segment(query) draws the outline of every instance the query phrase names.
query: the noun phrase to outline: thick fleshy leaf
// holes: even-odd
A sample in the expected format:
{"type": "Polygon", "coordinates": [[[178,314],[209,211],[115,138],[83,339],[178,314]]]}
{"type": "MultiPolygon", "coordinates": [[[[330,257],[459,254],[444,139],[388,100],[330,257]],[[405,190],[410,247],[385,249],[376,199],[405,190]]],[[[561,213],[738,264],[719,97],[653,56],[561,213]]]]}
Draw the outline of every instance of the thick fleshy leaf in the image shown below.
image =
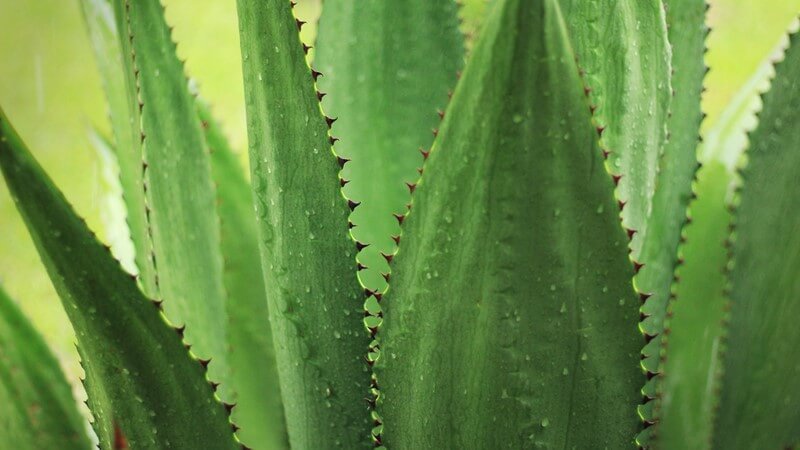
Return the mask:
{"type": "Polygon", "coordinates": [[[716,415],[713,447],[719,449],[783,448],[794,446],[800,442],[800,409],[797,405],[800,400],[800,365],[794,356],[800,343],[800,330],[794,320],[800,313],[800,235],[800,193],[796,176],[800,168],[800,123],[797,112],[800,107],[800,35],[793,34],[784,61],[778,65],[771,89],[765,96],[758,128],[751,134],[746,167],[742,170],[743,183],[737,207],[729,268],[730,316],[723,362],[722,389],[719,408],[716,415]]]}
{"type": "Polygon", "coordinates": [[[655,449],[708,449],[712,432],[713,415],[718,402],[718,395],[725,301],[722,293],[725,285],[725,277],[722,269],[728,260],[728,251],[725,247],[725,240],[729,232],[731,216],[727,206],[730,201],[733,173],[717,161],[708,161],[699,173],[696,188],[699,197],[691,205],[692,223],[683,231],[687,242],[681,248],[681,256],[686,262],[676,271],[680,281],[673,289],[674,300],[670,301],[669,310],[662,350],[657,390],[659,394],[655,411],[658,420],[655,449]]]}
{"type": "Polygon", "coordinates": [[[243,429],[238,434],[243,443],[253,448],[273,449],[286,448],[288,444],[273,343],[258,247],[256,222],[253,210],[252,192],[237,156],[231,149],[225,136],[206,105],[198,100],[198,112],[211,153],[212,172],[217,188],[222,237],[221,241],[224,260],[223,276],[227,297],[229,363],[231,368],[231,385],[237,407],[232,416],[235,423],[243,429]]]}
{"type": "Polygon", "coordinates": [[[131,70],[130,58],[123,58],[113,8],[109,0],[81,0],[82,10],[108,104],[110,122],[113,135],[111,142],[119,168],[119,181],[122,187],[126,213],[126,219],[134,247],[133,255],[140,281],[147,292],[156,293],[156,273],[152,256],[152,242],[148,232],[148,223],[146,207],[138,111],[135,98],[127,92],[125,68],[131,70]]]}
{"type": "Polygon", "coordinates": [[[225,383],[228,378],[226,335],[225,293],[222,277],[222,257],[220,251],[220,230],[208,151],[193,97],[189,92],[183,66],[176,54],[170,31],[163,14],[163,8],[158,0],[113,0],[122,51],[129,102],[134,124],[138,127],[143,185],[147,215],[147,237],[152,243],[151,257],[156,272],[152,286],[144,279],[145,293],[154,298],[168,299],[164,305],[167,317],[175,323],[188,325],[186,339],[198,356],[213,359],[210,369],[211,379],[225,383]]]}
{"type": "MultiPolygon", "coordinates": [[[[649,233],[647,225],[652,212],[660,159],[667,141],[667,125],[672,93],[670,81],[671,61],[664,6],[660,0],[643,0],[631,1],[609,0],[590,1],[580,0],[560,0],[569,28],[578,63],[585,74],[597,124],[603,130],[602,143],[610,152],[608,160],[612,172],[621,176],[617,190],[618,199],[627,203],[622,213],[625,226],[637,232],[631,244],[634,258],[639,258],[641,246],[649,233]]],[[[691,140],[697,131],[692,129],[691,140]]]]}
{"type": "Polygon", "coordinates": [[[86,386],[95,427],[102,449],[122,448],[159,449],[167,447],[188,449],[207,448],[239,448],[232,433],[226,409],[215,397],[212,386],[206,380],[203,364],[192,358],[184,347],[180,334],[169,326],[160,310],[139,291],[135,279],[124,271],[75,213],[29,153],[0,110],[0,166],[14,200],[24,219],[76,332],[86,374],[86,386]]]}
{"type": "Polygon", "coordinates": [[[728,250],[724,244],[729,235],[732,216],[729,208],[733,203],[733,194],[740,181],[736,173],[737,165],[747,145],[747,132],[752,130],[757,122],[756,114],[761,107],[760,93],[766,90],[773,72],[771,64],[764,64],[729,105],[708,133],[698,153],[703,164],[694,187],[697,197],[690,205],[692,221],[684,231],[685,243],[681,245],[680,256],[685,262],[678,270],[678,282],[674,285],[669,307],[669,317],[665,323],[667,332],[660,358],[660,375],[658,379],[658,404],[655,409],[658,422],[657,440],[654,445],[658,449],[710,448],[714,416],[719,400],[722,349],[726,312],[724,294],[726,279],[722,270],[728,260],[728,250]]]}
{"type": "Polygon", "coordinates": [[[403,240],[393,263],[394,275],[384,303],[386,315],[381,334],[382,350],[376,367],[381,393],[379,412],[384,422],[383,440],[389,448],[623,448],[630,446],[640,425],[635,412],[644,378],[637,364],[643,340],[637,328],[639,303],[631,284],[634,270],[629,261],[626,236],[619,223],[612,179],[606,171],[558,1],[497,0],[450,106],[404,224],[403,240]]]}
{"type": "Polygon", "coordinates": [[[359,241],[369,244],[359,255],[360,262],[368,267],[359,273],[362,283],[373,289],[384,290],[386,283],[381,274],[388,273],[388,265],[381,253],[392,254],[397,246],[390,236],[399,235],[400,229],[393,213],[403,214],[410,199],[409,185],[416,182],[423,159],[420,149],[427,152],[433,140],[432,130],[437,129],[441,119],[436,112],[446,109],[448,91],[452,91],[464,58],[464,42],[460,32],[456,0],[416,0],[403,2],[379,0],[329,0],[324,3],[315,50],[314,67],[323,74],[318,82],[321,90],[327,94],[322,103],[324,113],[337,119],[331,133],[342,140],[337,145],[337,153],[351,160],[342,174],[349,182],[344,190],[347,196],[363,204],[351,214],[351,220],[356,226],[352,233],[359,241]]]}
{"type": "Polygon", "coordinates": [[[289,436],[292,449],[369,447],[369,415],[365,397],[369,391],[370,374],[363,356],[367,353],[369,339],[363,324],[364,293],[356,274],[356,245],[347,232],[350,211],[340,189],[340,164],[332,151],[326,121],[321,112],[311,70],[307,63],[290,2],[282,0],[239,0],[238,5],[253,190],[259,231],[261,255],[289,436]]]}
{"type": "Polygon", "coordinates": [[[703,114],[700,107],[701,96],[706,70],[704,59],[706,37],[709,29],[705,24],[706,5],[705,0],[667,0],[667,22],[669,26],[669,37],[672,48],[672,84],[674,91],[671,114],[667,122],[669,138],[659,164],[651,213],[647,216],[646,234],[641,242],[639,260],[645,264],[636,279],[638,290],[651,294],[642,311],[649,317],[641,324],[646,334],[657,337],[643,350],[647,358],[642,364],[652,373],[658,372],[659,351],[664,317],[676,266],[681,230],[687,221],[687,209],[692,193],[692,184],[698,165],[696,156],[703,114]]]}
{"type": "Polygon", "coordinates": [[[86,433],[87,422],[79,413],[69,385],[55,357],[37,331],[0,286],[0,402],[3,406],[0,410],[0,448],[24,450],[36,450],[48,448],[58,448],[66,450],[86,450],[91,446],[86,433]]]}

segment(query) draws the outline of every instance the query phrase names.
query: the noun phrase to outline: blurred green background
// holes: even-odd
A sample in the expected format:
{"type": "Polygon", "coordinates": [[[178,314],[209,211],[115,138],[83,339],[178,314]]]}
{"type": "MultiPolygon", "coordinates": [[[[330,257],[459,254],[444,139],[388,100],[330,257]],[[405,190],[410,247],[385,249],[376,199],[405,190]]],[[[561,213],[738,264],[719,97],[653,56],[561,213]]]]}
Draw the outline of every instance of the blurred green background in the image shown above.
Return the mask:
{"type": "MultiPolygon", "coordinates": [[[[99,79],[83,24],[78,0],[55,2],[51,0],[0,0],[0,103],[36,156],[90,226],[103,236],[102,206],[104,185],[99,160],[88,139],[88,130],[93,126],[105,131],[109,128],[99,79]]],[[[165,0],[168,19],[174,26],[181,57],[188,59],[188,73],[198,81],[203,94],[215,105],[215,113],[223,121],[234,148],[245,149],[245,124],[235,0],[165,0]]],[[[706,127],[714,121],[729,100],[776,44],[788,25],[800,10],[800,0],[711,0],[709,22],[713,30],[708,41],[707,63],[712,69],[707,78],[703,109],[709,114],[706,127]]],[[[0,183],[0,281],[48,340],[74,385],[80,372],[71,328],[4,184],[0,183]]],[[[319,0],[299,0],[298,15],[312,25],[319,13],[319,0]]],[[[472,27],[485,0],[465,0],[466,28],[472,27]]],[[[313,40],[314,26],[305,26],[303,36],[307,43],[313,40]]]]}

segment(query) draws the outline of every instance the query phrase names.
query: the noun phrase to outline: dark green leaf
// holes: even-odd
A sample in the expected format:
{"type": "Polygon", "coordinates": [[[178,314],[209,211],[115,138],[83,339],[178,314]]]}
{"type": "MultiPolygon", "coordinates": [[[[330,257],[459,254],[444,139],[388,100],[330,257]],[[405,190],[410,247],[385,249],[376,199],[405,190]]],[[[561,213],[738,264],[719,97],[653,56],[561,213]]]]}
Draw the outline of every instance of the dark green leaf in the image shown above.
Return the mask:
{"type": "Polygon", "coordinates": [[[327,125],[321,112],[310,69],[306,61],[289,1],[281,0],[239,0],[238,5],[252,178],[267,296],[291,446],[296,449],[329,448],[364,448],[369,446],[369,416],[365,397],[368,393],[370,374],[364,359],[369,341],[363,323],[364,292],[356,276],[356,246],[347,231],[349,210],[341,192],[337,175],[341,167],[331,149],[327,125]]]}
{"type": "Polygon", "coordinates": [[[53,448],[68,450],[86,450],[91,446],[86,433],[87,423],[79,413],[69,385],[56,359],[39,334],[19,309],[0,287],[0,402],[3,406],[0,410],[0,448],[23,450],[35,450],[53,448]]]}
{"type": "Polygon", "coordinates": [[[150,297],[167,299],[164,306],[167,316],[175,323],[187,325],[187,340],[201,358],[214,358],[210,368],[210,377],[226,386],[228,375],[226,336],[225,292],[222,278],[222,257],[220,251],[220,232],[208,150],[196,111],[195,100],[189,92],[183,66],[177,57],[169,28],[164,19],[163,8],[158,0],[114,0],[130,103],[134,105],[132,118],[139,127],[145,200],[147,211],[148,238],[152,241],[152,258],[156,272],[153,289],[144,281],[145,291],[150,297]]]}
{"type": "Polygon", "coordinates": [[[237,448],[225,408],[216,399],[201,364],[187,353],[179,333],[168,326],[160,309],[141,294],[133,278],[122,270],[106,248],[99,242],[72,209],[32,157],[0,110],[0,166],[14,200],[24,219],[76,332],[86,374],[86,386],[95,422],[94,426],[103,449],[121,448],[123,441],[132,448],[142,449],[183,448],[237,448]]]}
{"type": "Polygon", "coordinates": [[[198,113],[206,134],[206,139],[211,152],[212,172],[217,188],[222,237],[221,241],[224,266],[223,278],[227,295],[229,364],[231,368],[231,386],[237,406],[233,415],[234,422],[243,429],[238,434],[243,443],[254,448],[274,449],[285,448],[288,444],[273,343],[258,246],[256,222],[253,211],[252,192],[237,156],[231,149],[220,127],[203,101],[198,101],[198,113]]]}
{"type": "Polygon", "coordinates": [[[667,123],[670,137],[660,161],[652,204],[652,210],[647,219],[647,233],[641,244],[639,259],[646,264],[636,278],[637,289],[653,295],[643,307],[643,312],[649,316],[642,324],[642,328],[648,335],[657,336],[643,352],[649,358],[643,362],[644,366],[653,373],[658,371],[658,357],[665,313],[676,264],[681,231],[687,220],[686,210],[691,197],[692,181],[698,166],[696,154],[699,139],[700,125],[703,118],[700,103],[706,69],[704,61],[705,51],[705,40],[708,30],[705,24],[706,0],[668,0],[666,3],[670,42],[672,46],[672,84],[674,91],[671,114],[667,123]]]}
{"type": "Polygon", "coordinates": [[[637,329],[639,304],[631,285],[633,270],[628,259],[627,240],[619,223],[611,176],[606,172],[558,1],[497,0],[454,97],[414,197],[414,207],[405,221],[403,241],[393,267],[395,274],[385,302],[386,311],[381,354],[376,367],[382,395],[379,411],[384,421],[384,441],[389,448],[624,448],[631,445],[639,426],[635,412],[644,378],[637,364],[643,340],[637,329]]]}

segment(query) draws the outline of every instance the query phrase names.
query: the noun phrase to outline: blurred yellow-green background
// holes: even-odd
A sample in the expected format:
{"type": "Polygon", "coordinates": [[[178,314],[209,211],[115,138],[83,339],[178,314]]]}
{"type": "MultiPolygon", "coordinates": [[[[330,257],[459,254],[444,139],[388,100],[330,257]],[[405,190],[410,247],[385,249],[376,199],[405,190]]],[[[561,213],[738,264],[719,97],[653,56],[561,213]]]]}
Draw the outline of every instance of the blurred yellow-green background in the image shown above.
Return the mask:
{"type": "MultiPolygon", "coordinates": [[[[36,156],[88,223],[103,236],[103,222],[101,218],[103,183],[99,160],[88,139],[89,127],[108,130],[102,91],[77,0],[55,1],[49,0],[0,0],[0,103],[36,156]]],[[[169,20],[174,26],[181,56],[188,59],[188,73],[197,80],[205,96],[215,104],[216,115],[224,121],[228,135],[236,148],[245,148],[244,113],[235,0],[164,0],[169,20]]],[[[712,69],[707,78],[704,109],[709,115],[706,126],[714,121],[729,100],[776,44],[800,9],[800,0],[710,0],[709,22],[713,30],[708,41],[707,63],[712,69]]],[[[71,328],[4,184],[0,183],[0,281],[45,336],[62,363],[71,381],[75,381],[80,373],[71,328]]],[[[312,24],[319,13],[319,0],[299,0],[298,15],[312,24]]],[[[467,0],[466,14],[478,18],[482,0],[467,0]]],[[[304,40],[313,40],[313,25],[304,28],[304,40]]]]}

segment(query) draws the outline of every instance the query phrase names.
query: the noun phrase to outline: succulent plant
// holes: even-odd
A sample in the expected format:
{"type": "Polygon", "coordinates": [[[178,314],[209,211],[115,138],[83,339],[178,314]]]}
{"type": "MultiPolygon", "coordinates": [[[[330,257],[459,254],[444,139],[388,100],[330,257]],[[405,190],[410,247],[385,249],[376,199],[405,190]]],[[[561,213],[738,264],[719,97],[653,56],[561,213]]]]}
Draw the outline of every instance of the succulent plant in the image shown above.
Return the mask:
{"type": "MultiPolygon", "coordinates": [[[[797,361],[800,332],[793,322],[800,313],[800,189],[800,45],[789,45],[774,70],[766,66],[699,147],[706,29],[703,0],[494,0],[477,35],[464,39],[455,0],[325,0],[312,60],[290,0],[238,0],[251,175],[246,177],[210,109],[187,78],[158,0],[81,0],[109,103],[112,137],[97,140],[116,160],[133,257],[101,242],[72,209],[0,111],[0,168],[76,332],[94,434],[102,449],[347,448],[540,448],[779,449],[800,445],[800,366],[797,361]],[[760,100],[763,83],[772,88],[760,100]]],[[[88,448],[92,440],[54,358],[11,300],[0,292],[0,448],[88,448]]]]}

